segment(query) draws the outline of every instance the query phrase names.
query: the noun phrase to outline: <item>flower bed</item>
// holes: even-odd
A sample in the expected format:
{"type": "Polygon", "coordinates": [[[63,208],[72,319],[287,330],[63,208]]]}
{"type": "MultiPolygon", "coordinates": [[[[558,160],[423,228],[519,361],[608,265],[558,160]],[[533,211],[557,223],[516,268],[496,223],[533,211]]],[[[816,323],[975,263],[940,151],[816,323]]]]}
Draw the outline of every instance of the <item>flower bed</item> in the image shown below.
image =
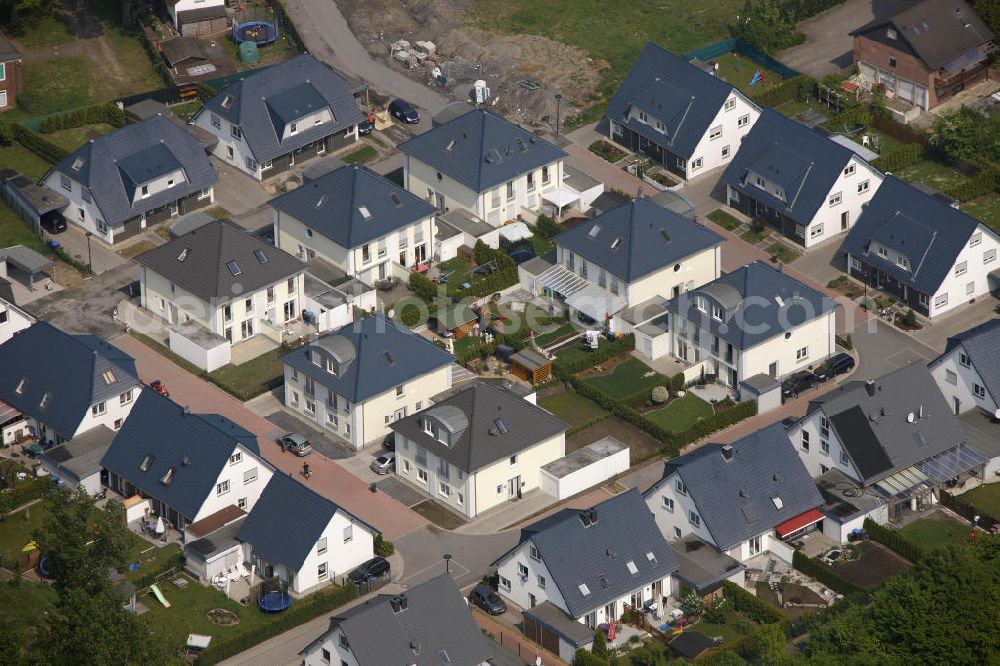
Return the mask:
{"type": "Polygon", "coordinates": [[[592,152],[608,162],[615,163],[627,156],[627,152],[619,148],[604,140],[599,140],[592,143],[588,148],[592,152]]]}

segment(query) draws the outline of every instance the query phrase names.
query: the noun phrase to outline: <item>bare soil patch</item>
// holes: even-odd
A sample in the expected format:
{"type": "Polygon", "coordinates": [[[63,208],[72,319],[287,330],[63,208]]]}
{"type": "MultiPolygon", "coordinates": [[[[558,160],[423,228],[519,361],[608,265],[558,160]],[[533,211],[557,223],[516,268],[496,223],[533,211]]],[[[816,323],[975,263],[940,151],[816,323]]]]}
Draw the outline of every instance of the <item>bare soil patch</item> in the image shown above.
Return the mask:
{"type": "Polygon", "coordinates": [[[630,456],[633,463],[638,460],[644,459],[658,452],[662,446],[661,442],[643,431],[617,417],[610,417],[594,425],[584,429],[566,438],[566,453],[570,453],[607,436],[613,437],[629,446],[631,451],[630,456]]]}

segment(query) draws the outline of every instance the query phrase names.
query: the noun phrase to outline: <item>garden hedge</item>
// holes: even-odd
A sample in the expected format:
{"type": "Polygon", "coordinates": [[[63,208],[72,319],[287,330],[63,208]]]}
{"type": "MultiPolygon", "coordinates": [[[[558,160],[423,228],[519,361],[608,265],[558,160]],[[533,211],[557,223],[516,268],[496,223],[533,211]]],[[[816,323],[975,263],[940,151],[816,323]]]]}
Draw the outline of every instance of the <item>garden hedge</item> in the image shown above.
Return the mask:
{"type": "Polygon", "coordinates": [[[870,518],[866,518],[864,522],[863,527],[871,539],[880,543],[899,555],[915,563],[923,557],[924,551],[918,546],[907,540],[897,532],[874,521],[870,518]]]}
{"type": "Polygon", "coordinates": [[[846,0],[781,0],[781,9],[783,14],[795,22],[814,16],[834,7],[844,3],[846,0]]]}
{"type": "Polygon", "coordinates": [[[43,497],[46,493],[54,487],[50,477],[39,477],[28,479],[15,483],[14,488],[10,491],[11,505],[11,510],[14,510],[30,502],[43,497]]]}
{"type": "MultiPolygon", "coordinates": [[[[315,593],[309,597],[297,600],[295,604],[275,617],[256,632],[245,633],[229,640],[216,640],[198,656],[194,664],[205,665],[214,664],[240,653],[281,633],[330,612],[357,597],[357,589],[353,585],[315,593]]],[[[251,608],[243,612],[258,612],[251,608]]]]}
{"type": "Polygon", "coordinates": [[[778,84],[761,90],[759,93],[751,94],[752,99],[757,103],[764,106],[778,106],[786,102],[795,100],[804,101],[812,94],[816,86],[815,80],[805,75],[801,75],[790,79],[785,80],[778,84]]]}
{"type": "Polygon", "coordinates": [[[752,594],[743,588],[726,579],[722,584],[725,596],[732,600],[734,609],[745,614],[752,620],[760,624],[770,624],[783,622],[787,619],[782,612],[768,604],[758,597],[752,594]]]}
{"type": "Polygon", "coordinates": [[[910,143],[884,154],[873,160],[872,165],[881,170],[891,172],[899,170],[920,162],[925,157],[925,149],[923,145],[918,143],[910,143]]]}
{"type": "Polygon", "coordinates": [[[862,588],[838,575],[832,568],[804,555],[800,550],[795,550],[793,554],[793,567],[804,574],[822,583],[832,590],[846,596],[865,592],[862,588]]]}
{"type": "Polygon", "coordinates": [[[562,361],[557,358],[553,365],[565,373],[571,375],[607,360],[631,352],[635,347],[635,339],[634,334],[629,334],[613,340],[605,340],[603,344],[583,357],[575,361],[567,362],[562,361]]]}
{"type": "Polygon", "coordinates": [[[962,202],[968,201],[1000,189],[1000,167],[991,165],[981,169],[978,174],[944,190],[945,194],[962,202]]]}
{"type": "Polygon", "coordinates": [[[53,164],[68,156],[69,152],[37,134],[27,127],[20,123],[15,123],[12,129],[14,139],[23,146],[47,162],[53,164]]]}
{"type": "Polygon", "coordinates": [[[87,125],[103,123],[119,128],[125,125],[124,113],[115,103],[105,103],[50,116],[40,122],[40,133],[45,134],[65,129],[77,128],[87,125]]]}

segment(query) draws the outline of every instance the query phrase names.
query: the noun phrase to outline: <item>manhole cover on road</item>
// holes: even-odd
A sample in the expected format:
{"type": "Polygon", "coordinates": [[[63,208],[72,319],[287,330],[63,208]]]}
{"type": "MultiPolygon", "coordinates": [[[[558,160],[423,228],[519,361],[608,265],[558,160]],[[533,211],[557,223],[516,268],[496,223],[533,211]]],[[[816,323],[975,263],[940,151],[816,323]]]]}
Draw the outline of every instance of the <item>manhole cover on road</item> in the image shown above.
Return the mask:
{"type": "Polygon", "coordinates": [[[345,443],[338,442],[294,416],[282,411],[271,414],[265,417],[269,421],[284,431],[301,434],[309,440],[315,452],[334,460],[349,458],[353,455],[347,448],[345,443]]]}

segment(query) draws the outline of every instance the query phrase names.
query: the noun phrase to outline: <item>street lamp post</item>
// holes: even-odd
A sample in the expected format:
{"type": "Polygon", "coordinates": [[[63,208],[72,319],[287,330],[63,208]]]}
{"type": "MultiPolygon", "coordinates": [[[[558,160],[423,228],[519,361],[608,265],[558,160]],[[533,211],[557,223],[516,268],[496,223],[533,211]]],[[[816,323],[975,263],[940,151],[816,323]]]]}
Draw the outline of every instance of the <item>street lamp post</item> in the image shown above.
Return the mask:
{"type": "Polygon", "coordinates": [[[88,231],[85,235],[86,235],[88,252],[88,268],[92,274],[93,272],[92,259],[91,244],[91,240],[92,232],[88,231]]]}
{"type": "Polygon", "coordinates": [[[557,103],[556,124],[555,130],[557,135],[561,134],[560,133],[560,121],[561,105],[561,101],[563,97],[561,93],[558,93],[554,96],[557,103]]]}
{"type": "Polygon", "coordinates": [[[452,555],[450,554],[445,554],[444,553],[443,558],[445,560],[446,566],[446,573],[450,573],[450,560],[452,559],[452,555]]]}

